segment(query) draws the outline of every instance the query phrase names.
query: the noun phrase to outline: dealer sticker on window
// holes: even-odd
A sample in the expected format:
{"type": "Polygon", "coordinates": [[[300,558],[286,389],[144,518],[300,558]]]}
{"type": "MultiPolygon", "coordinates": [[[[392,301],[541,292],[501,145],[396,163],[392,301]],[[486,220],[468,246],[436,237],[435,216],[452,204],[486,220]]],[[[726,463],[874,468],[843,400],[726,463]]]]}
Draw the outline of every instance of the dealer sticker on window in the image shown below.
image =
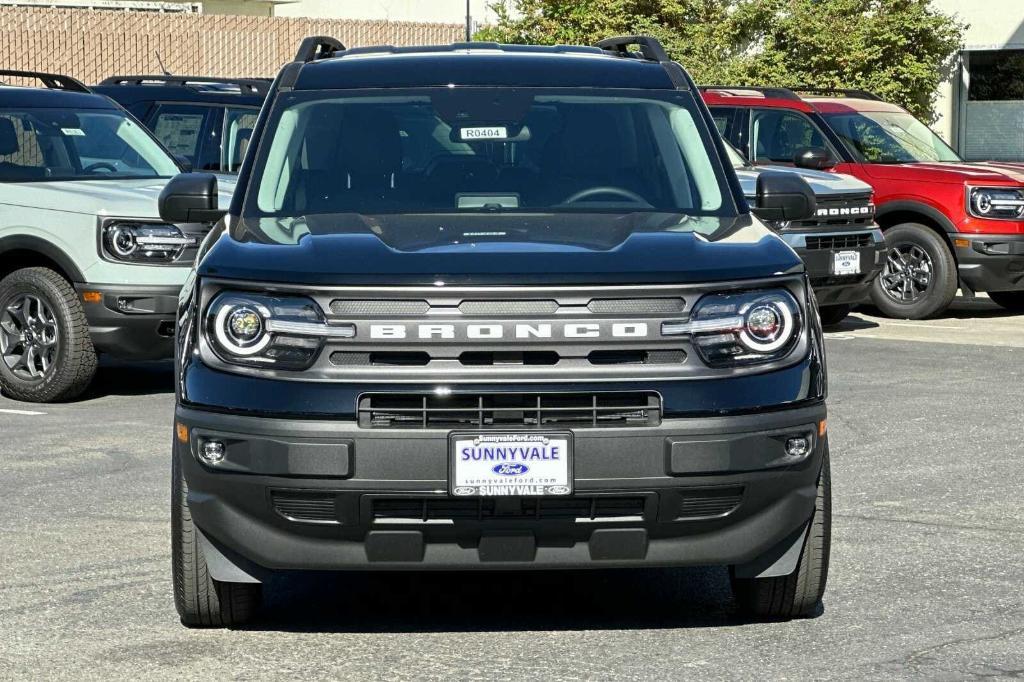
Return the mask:
{"type": "Polygon", "coordinates": [[[468,127],[460,129],[460,138],[464,141],[491,140],[503,140],[509,138],[506,126],[489,126],[487,127],[468,127]]]}
{"type": "Polygon", "coordinates": [[[457,433],[450,436],[451,465],[450,482],[451,494],[459,496],[559,496],[572,494],[572,436],[567,433],[457,433]]]}

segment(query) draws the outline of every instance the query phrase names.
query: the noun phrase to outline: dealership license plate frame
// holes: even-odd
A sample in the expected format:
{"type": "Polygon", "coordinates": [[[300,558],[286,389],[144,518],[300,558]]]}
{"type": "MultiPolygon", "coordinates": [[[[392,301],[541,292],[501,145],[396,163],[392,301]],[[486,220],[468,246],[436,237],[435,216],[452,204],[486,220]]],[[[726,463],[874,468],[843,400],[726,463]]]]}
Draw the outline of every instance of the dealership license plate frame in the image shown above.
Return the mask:
{"type": "MultiPolygon", "coordinates": [[[[574,494],[574,470],[575,446],[573,432],[564,430],[544,430],[532,431],[528,429],[491,431],[484,430],[462,430],[450,432],[448,439],[448,491],[451,496],[472,498],[491,497],[566,497],[574,494]],[[564,483],[540,484],[542,492],[512,492],[500,494],[489,494],[482,491],[482,486],[466,486],[458,484],[458,444],[462,441],[480,439],[497,439],[506,438],[510,436],[533,439],[564,440],[567,450],[567,455],[565,459],[564,483]]],[[[525,485],[494,474],[492,485],[520,486],[525,485]]]]}
{"type": "Polygon", "coordinates": [[[851,250],[838,250],[832,252],[832,271],[835,276],[854,276],[862,274],[861,261],[861,255],[859,251],[851,250]],[[853,263],[852,267],[840,268],[840,262],[843,257],[847,258],[853,263]]]}

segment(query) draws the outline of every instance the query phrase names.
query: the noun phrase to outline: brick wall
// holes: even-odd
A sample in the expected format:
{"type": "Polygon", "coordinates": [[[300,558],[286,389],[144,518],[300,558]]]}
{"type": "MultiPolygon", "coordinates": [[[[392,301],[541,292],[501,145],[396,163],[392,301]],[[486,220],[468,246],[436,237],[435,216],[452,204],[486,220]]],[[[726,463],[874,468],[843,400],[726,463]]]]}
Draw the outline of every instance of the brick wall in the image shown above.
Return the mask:
{"type": "Polygon", "coordinates": [[[206,15],[0,7],[0,68],[56,72],[71,75],[91,85],[108,76],[159,73],[156,52],[170,71],[177,74],[235,77],[276,75],[281,65],[291,60],[302,38],[311,35],[333,35],[348,46],[389,44],[398,45],[451,43],[462,39],[463,27],[453,24],[206,15]]]}

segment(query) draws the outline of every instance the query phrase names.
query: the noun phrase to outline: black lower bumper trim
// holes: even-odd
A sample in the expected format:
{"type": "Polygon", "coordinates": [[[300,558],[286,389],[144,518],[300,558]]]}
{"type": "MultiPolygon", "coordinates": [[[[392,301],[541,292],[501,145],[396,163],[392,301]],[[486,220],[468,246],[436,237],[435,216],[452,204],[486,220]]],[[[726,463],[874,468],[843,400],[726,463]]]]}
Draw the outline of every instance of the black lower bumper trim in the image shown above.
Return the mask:
{"type": "Polygon", "coordinates": [[[100,301],[84,300],[83,304],[94,346],[98,351],[128,360],[155,360],[173,357],[174,330],[180,287],[175,285],[148,286],[88,284],[75,284],[76,290],[81,298],[85,292],[97,292],[100,296],[100,301]]]}
{"type": "Polygon", "coordinates": [[[972,291],[1011,291],[1024,290],[1024,234],[1004,235],[951,234],[958,266],[961,283],[972,291]]]}

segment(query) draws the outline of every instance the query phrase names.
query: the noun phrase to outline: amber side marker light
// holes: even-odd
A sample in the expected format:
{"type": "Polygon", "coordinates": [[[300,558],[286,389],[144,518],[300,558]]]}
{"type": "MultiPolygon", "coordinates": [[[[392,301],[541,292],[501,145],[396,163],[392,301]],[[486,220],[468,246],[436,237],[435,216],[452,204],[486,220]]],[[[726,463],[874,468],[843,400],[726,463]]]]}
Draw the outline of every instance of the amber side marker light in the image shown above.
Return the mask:
{"type": "Polygon", "coordinates": [[[818,433],[819,437],[824,437],[827,432],[827,420],[820,420],[818,427],[818,433]]]}
{"type": "Polygon", "coordinates": [[[87,303],[102,303],[102,295],[100,292],[92,291],[86,291],[82,293],[83,301],[87,303]]]}
{"type": "Polygon", "coordinates": [[[176,423],[176,435],[179,442],[186,444],[189,442],[189,438],[188,427],[184,424],[180,423],[176,423]]]}
{"type": "Polygon", "coordinates": [[[956,247],[967,248],[971,247],[971,242],[966,239],[954,239],[954,244],[956,247]]]}

